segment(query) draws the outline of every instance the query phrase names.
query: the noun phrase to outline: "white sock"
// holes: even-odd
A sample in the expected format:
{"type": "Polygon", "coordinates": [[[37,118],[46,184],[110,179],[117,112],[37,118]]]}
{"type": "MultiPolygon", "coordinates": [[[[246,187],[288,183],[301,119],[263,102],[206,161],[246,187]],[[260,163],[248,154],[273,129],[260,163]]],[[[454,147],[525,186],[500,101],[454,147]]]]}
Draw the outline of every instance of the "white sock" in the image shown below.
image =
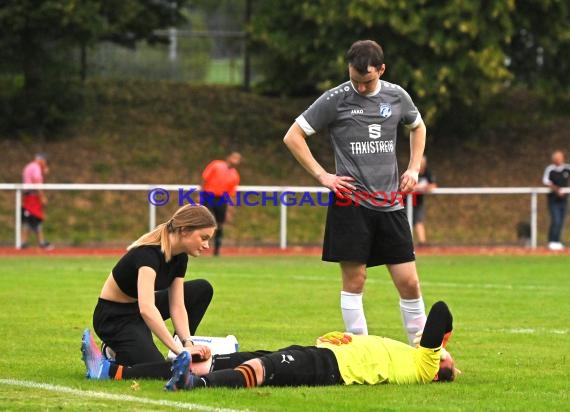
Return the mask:
{"type": "Polygon", "coordinates": [[[422,297],[416,299],[400,299],[400,307],[403,324],[409,340],[409,344],[413,346],[413,341],[416,336],[416,333],[423,330],[426,322],[425,305],[422,297]]]}
{"type": "Polygon", "coordinates": [[[361,293],[353,293],[341,291],[341,298],[340,303],[342,315],[344,322],[346,331],[359,335],[368,335],[367,325],[363,307],[363,300],[362,302],[363,294],[361,293]]]}

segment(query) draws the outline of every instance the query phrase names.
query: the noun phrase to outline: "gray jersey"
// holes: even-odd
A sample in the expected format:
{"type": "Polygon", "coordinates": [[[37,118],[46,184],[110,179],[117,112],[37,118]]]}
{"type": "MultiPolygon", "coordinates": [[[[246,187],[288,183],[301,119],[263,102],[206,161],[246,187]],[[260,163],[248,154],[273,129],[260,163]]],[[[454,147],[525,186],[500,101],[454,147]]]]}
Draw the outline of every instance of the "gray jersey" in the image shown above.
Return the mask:
{"type": "MultiPolygon", "coordinates": [[[[399,181],[396,153],[397,130],[399,123],[414,129],[421,121],[421,116],[407,92],[399,86],[385,81],[379,81],[379,88],[369,96],[360,95],[353,87],[352,82],[348,81],[322,94],[296,121],[308,136],[328,127],[335,156],[336,172],[337,176],[349,176],[355,179],[356,192],[360,198],[359,203],[369,208],[385,211],[390,211],[403,208],[402,202],[398,201],[399,181]]],[[[351,195],[353,202],[356,195],[351,195]]]]}

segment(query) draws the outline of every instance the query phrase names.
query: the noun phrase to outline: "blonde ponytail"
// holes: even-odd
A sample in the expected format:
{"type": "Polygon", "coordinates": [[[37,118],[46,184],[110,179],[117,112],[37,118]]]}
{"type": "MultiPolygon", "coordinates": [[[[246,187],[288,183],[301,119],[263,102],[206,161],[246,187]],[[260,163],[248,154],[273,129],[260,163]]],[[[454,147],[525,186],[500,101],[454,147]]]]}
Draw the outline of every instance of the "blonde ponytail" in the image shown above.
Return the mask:
{"type": "Polygon", "coordinates": [[[172,249],[169,234],[184,228],[190,231],[206,228],[217,227],[216,222],[214,217],[210,211],[204,206],[191,205],[185,205],[176,211],[172,217],[166,222],[159,225],[151,231],[143,235],[127,247],[127,251],[140,246],[151,245],[160,245],[161,250],[165,257],[166,262],[170,261],[172,257],[172,249]]]}

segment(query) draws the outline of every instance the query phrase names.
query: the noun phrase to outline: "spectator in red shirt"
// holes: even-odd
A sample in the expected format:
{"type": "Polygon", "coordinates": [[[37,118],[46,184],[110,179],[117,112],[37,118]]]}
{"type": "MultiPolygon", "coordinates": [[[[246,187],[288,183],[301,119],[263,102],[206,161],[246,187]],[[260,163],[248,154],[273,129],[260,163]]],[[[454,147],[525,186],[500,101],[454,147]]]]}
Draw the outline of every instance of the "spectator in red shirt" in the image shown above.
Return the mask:
{"type": "MultiPolygon", "coordinates": [[[[47,197],[43,190],[33,190],[26,190],[23,192],[22,207],[22,219],[21,248],[29,247],[28,240],[30,230],[34,232],[39,246],[45,249],[52,248],[49,242],[45,241],[42,224],[45,218],[43,207],[47,204],[47,197]]],[[[24,168],[22,174],[22,183],[39,184],[44,183],[44,176],[48,174],[49,170],[46,155],[42,153],[35,154],[34,160],[28,163],[24,168]]]]}
{"type": "Polygon", "coordinates": [[[234,214],[233,201],[230,199],[235,199],[237,186],[240,184],[240,176],[237,168],[241,162],[243,156],[238,152],[234,151],[229,154],[225,160],[214,160],[207,165],[202,174],[203,182],[202,181],[203,204],[214,214],[217,224],[217,230],[214,237],[214,255],[219,256],[223,235],[223,226],[225,222],[231,222],[234,214]]]}

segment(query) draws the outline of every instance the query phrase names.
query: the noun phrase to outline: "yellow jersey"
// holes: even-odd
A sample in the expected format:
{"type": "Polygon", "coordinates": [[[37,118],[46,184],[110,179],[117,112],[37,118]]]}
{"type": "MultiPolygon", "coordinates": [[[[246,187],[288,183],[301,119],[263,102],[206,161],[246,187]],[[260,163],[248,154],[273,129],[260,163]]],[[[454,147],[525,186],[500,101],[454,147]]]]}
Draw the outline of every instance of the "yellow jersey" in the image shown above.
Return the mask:
{"type": "Polygon", "coordinates": [[[441,347],[430,349],[421,347],[414,348],[404,343],[388,338],[370,335],[350,335],[339,332],[331,332],[318,339],[316,346],[330,349],[335,355],[341,375],[345,384],[367,384],[390,383],[400,384],[421,383],[428,383],[432,381],[439,369],[441,347]]]}

